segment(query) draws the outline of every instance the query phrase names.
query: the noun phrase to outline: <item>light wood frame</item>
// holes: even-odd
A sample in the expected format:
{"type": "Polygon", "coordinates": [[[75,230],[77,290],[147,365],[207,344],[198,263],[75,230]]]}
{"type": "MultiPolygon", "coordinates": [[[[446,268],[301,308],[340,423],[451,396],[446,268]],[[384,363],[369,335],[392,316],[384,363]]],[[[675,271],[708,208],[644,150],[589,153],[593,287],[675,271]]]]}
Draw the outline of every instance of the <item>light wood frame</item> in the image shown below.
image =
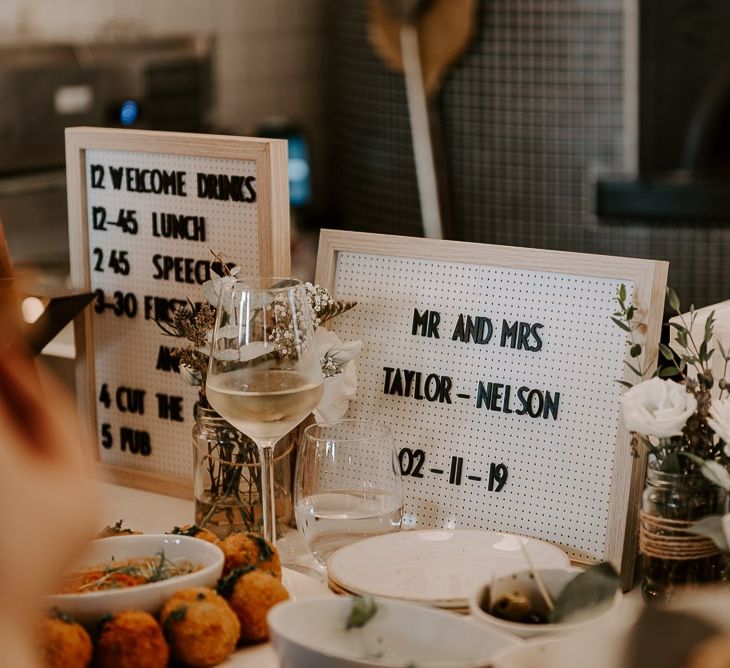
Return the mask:
{"type": "MultiPolygon", "coordinates": [[[[78,127],[66,129],[66,161],[71,279],[74,288],[89,290],[91,286],[89,255],[89,222],[88,218],[86,150],[110,150],[251,161],[256,163],[257,200],[259,223],[259,271],[261,276],[287,276],[290,272],[290,241],[287,143],[283,140],[154,131],[78,127]]],[[[87,309],[75,322],[76,365],[75,374],[78,401],[82,415],[92,434],[93,455],[98,471],[105,479],[115,483],[185,498],[192,498],[192,482],[185,478],[100,463],[97,441],[95,371],[92,363],[94,352],[92,313],[87,309]]]]}
{"type": "MultiPolygon", "coordinates": [[[[668,269],[668,262],[650,260],[452,241],[446,241],[387,235],[328,230],[322,230],[318,250],[316,281],[337,295],[335,280],[339,252],[345,252],[454,262],[630,281],[633,285],[633,303],[637,310],[637,318],[646,325],[645,333],[636,332],[636,341],[642,343],[642,356],[638,361],[652,373],[656,368],[668,269]]],[[[607,541],[607,559],[620,570],[624,590],[632,587],[637,546],[639,501],[644,482],[646,460],[632,455],[630,434],[622,420],[619,428],[609,510],[607,541]]],[[[636,381],[627,370],[626,380],[636,381]]]]}

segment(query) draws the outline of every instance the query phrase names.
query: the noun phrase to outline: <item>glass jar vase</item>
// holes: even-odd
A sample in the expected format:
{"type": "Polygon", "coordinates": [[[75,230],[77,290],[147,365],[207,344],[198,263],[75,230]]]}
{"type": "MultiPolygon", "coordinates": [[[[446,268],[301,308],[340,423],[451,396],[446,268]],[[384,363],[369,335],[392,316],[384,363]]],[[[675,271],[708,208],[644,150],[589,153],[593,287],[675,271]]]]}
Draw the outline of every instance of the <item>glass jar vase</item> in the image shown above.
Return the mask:
{"type": "Polygon", "coordinates": [[[721,552],[709,538],[698,536],[687,531],[690,525],[708,515],[725,514],[727,507],[727,493],[700,474],[687,475],[662,471],[650,463],[647,469],[647,478],[643,497],[640,534],[640,546],[643,572],[642,595],[647,602],[658,601],[667,602],[684,587],[723,581],[728,562],[727,555],[721,552]]]}
{"type": "MultiPolygon", "coordinates": [[[[223,538],[235,531],[261,532],[262,524],[261,489],[261,471],[258,449],[254,442],[227,422],[214,410],[195,404],[195,423],[192,431],[194,451],[194,483],[195,523],[223,538]]],[[[281,536],[285,528],[292,520],[292,462],[293,438],[287,436],[276,444],[274,451],[275,506],[277,524],[277,536],[281,536]]]]}

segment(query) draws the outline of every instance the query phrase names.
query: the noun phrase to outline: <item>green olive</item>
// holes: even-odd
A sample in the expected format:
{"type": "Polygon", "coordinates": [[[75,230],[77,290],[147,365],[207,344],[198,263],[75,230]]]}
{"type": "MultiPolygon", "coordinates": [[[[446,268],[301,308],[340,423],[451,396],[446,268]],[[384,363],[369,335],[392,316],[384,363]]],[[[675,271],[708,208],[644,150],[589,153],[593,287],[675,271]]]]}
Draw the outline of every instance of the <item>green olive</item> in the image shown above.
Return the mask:
{"type": "Polygon", "coordinates": [[[532,606],[528,597],[523,594],[514,592],[503,596],[496,601],[492,607],[491,614],[508,621],[518,622],[529,616],[532,611],[532,606]]]}

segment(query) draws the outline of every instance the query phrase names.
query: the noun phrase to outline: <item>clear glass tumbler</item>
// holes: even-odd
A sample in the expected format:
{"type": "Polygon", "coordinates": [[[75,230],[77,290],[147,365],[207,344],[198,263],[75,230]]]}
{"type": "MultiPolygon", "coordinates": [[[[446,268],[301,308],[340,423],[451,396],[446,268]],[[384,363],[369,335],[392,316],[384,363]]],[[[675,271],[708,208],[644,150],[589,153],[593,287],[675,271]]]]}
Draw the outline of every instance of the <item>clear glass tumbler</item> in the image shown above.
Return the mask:
{"type": "Polygon", "coordinates": [[[295,514],[298,528],[314,558],[321,566],[325,566],[328,558],[340,547],[363,538],[400,530],[403,510],[403,486],[395,448],[389,427],[373,421],[357,419],[315,424],[306,428],[298,454],[295,478],[295,514]]]}

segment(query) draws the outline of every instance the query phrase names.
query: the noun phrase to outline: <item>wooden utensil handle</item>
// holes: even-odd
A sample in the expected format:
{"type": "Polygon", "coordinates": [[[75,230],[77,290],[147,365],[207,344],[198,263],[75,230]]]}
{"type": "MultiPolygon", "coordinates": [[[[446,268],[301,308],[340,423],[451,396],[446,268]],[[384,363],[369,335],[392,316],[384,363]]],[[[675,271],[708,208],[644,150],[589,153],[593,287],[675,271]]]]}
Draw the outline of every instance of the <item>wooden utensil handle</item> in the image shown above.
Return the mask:
{"type": "Polygon", "coordinates": [[[400,32],[409,113],[423,227],[425,236],[437,239],[443,238],[443,229],[439,198],[439,193],[428,113],[427,101],[420,58],[418,30],[416,25],[404,24],[400,32]]]}

